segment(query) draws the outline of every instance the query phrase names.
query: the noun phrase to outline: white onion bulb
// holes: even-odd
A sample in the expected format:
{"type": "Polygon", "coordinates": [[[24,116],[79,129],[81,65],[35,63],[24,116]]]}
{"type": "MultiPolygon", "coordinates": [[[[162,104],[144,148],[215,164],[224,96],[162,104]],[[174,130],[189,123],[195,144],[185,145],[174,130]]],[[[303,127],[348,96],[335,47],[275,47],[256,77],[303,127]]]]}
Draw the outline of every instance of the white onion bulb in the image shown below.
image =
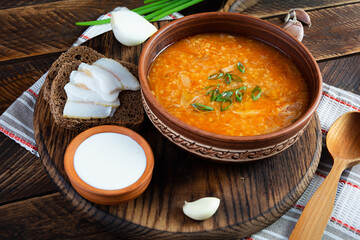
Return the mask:
{"type": "Polygon", "coordinates": [[[138,45],[142,43],[157,31],[157,28],[143,17],[140,15],[132,11],[115,11],[111,13],[111,24],[114,35],[117,40],[124,45],[129,46],[134,46],[138,45]]]}

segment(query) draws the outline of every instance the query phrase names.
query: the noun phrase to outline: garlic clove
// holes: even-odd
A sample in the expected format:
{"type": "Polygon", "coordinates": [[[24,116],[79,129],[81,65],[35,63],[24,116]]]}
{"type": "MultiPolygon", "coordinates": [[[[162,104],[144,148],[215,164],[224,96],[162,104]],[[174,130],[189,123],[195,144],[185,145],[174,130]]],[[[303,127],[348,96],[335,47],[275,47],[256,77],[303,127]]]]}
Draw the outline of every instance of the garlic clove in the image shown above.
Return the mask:
{"type": "Polygon", "coordinates": [[[298,20],[306,24],[310,27],[311,27],[311,19],[307,12],[304,10],[300,8],[293,8],[295,9],[290,9],[287,15],[284,20],[286,23],[290,20],[298,20]]]}
{"type": "Polygon", "coordinates": [[[306,24],[310,27],[311,27],[311,21],[310,17],[307,12],[306,12],[302,9],[298,8],[294,10],[296,14],[297,20],[298,20],[306,24]]]}
{"type": "Polygon", "coordinates": [[[183,207],[183,211],[185,215],[192,219],[202,221],[200,220],[205,220],[211,217],[217,210],[220,204],[220,199],[219,199],[215,197],[205,197],[192,202],[186,202],[185,200],[185,203],[183,207]]]}
{"type": "Polygon", "coordinates": [[[301,42],[303,38],[304,34],[304,30],[302,24],[298,21],[294,20],[290,20],[285,24],[286,25],[282,28],[286,31],[291,35],[296,38],[301,42]]]}
{"type": "Polygon", "coordinates": [[[294,13],[291,11],[289,11],[286,16],[284,20],[285,23],[289,23],[287,22],[292,19],[294,17],[294,13]]]}
{"type": "Polygon", "coordinates": [[[143,17],[140,15],[132,11],[115,11],[111,13],[111,24],[114,35],[117,40],[124,45],[129,46],[134,46],[138,45],[142,43],[157,31],[157,28],[143,17]]]}

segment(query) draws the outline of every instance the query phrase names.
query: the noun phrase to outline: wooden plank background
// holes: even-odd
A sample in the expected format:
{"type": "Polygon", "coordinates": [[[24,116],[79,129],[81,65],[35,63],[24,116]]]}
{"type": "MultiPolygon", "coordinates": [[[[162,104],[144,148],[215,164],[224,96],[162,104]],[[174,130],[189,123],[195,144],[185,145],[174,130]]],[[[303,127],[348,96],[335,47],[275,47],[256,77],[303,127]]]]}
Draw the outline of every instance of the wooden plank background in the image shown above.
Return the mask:
{"type": "MultiPolygon", "coordinates": [[[[17,97],[37,80],[49,68],[51,64],[63,51],[67,50],[85,28],[73,26],[75,21],[94,20],[100,15],[118,6],[125,4],[131,8],[142,5],[142,1],[76,0],[21,0],[17,1],[7,0],[0,3],[0,114],[4,112],[17,97]]],[[[69,207],[45,172],[39,159],[2,134],[0,134],[0,239],[25,239],[29,238],[46,239],[62,238],[87,239],[114,239],[113,235],[101,227],[89,222],[85,218],[69,207]]],[[[360,32],[359,19],[360,1],[333,1],[329,0],[321,1],[315,0],[299,1],[263,0],[244,13],[263,18],[277,25],[282,26],[282,19],[289,8],[302,7],[308,10],[314,25],[310,28],[305,27],[304,43],[319,61],[319,65],[323,75],[324,82],[360,94],[359,78],[360,74],[360,32]]]]}

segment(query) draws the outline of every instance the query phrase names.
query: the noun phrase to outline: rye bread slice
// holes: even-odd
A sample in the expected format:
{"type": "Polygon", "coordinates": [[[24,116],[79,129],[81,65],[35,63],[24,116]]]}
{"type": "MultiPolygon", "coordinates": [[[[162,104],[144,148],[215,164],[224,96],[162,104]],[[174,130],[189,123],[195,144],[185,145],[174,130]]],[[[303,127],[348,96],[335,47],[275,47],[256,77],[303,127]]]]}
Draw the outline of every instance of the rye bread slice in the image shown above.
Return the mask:
{"type": "Polygon", "coordinates": [[[78,62],[79,64],[82,62],[90,64],[101,58],[106,57],[101,54],[90,48],[85,46],[76,46],[78,47],[74,47],[70,48],[67,52],[62,53],[58,59],[53,63],[49,70],[43,86],[43,95],[44,99],[48,102],[50,101],[50,96],[51,86],[53,81],[57,75],[59,71],[59,70],[65,63],[78,62]]]}
{"type": "MultiPolygon", "coordinates": [[[[76,129],[83,130],[100,125],[120,125],[135,130],[140,130],[141,127],[144,120],[144,114],[142,106],[140,90],[136,91],[123,91],[119,93],[120,104],[112,117],[92,119],[87,119],[67,118],[63,117],[63,111],[67,97],[64,88],[65,84],[69,82],[69,78],[72,71],[77,69],[81,62],[77,61],[67,63],[63,63],[61,68],[59,70],[57,75],[52,82],[50,93],[50,109],[56,124],[67,129],[76,129]]],[[[128,62],[118,61],[126,68],[137,78],[138,77],[137,70],[137,66],[128,62]]],[[[88,64],[90,64],[98,59],[94,58],[94,60],[88,64]]]]}

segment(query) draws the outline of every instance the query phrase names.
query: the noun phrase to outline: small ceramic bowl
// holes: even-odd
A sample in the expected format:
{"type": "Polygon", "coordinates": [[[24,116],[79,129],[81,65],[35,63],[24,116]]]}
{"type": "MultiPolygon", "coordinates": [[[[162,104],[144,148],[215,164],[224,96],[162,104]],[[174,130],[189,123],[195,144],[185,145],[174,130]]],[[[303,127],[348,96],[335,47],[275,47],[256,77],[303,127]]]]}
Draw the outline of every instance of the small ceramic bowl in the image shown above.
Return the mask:
{"type": "MultiPolygon", "coordinates": [[[[137,133],[127,128],[113,125],[104,125],[89,129],[81,133],[73,139],[67,148],[64,157],[64,164],[65,170],[74,189],[85,198],[93,202],[106,205],[112,205],[127,201],[136,198],[142,194],[148,186],[152,177],[152,174],[154,166],[154,160],[153,153],[149,145],[144,138],[137,133]],[[105,190],[88,184],[79,176],[74,163],[74,157],[77,150],[82,143],[87,139],[99,133],[116,133],[130,137],[133,140],[144,150],[146,161],[145,168],[143,172],[135,182],[128,186],[120,189],[105,190]]],[[[112,156],[118,158],[122,156],[112,156]]],[[[103,159],[99,159],[101,162],[103,159]]]]}
{"type": "Polygon", "coordinates": [[[143,102],[146,113],[156,128],[171,141],[185,150],[205,158],[221,162],[243,162],[261,159],[277,154],[290,146],[300,137],[320,102],[322,89],[322,79],[320,70],[315,60],[305,46],[282,29],[266,21],[252,17],[236,13],[210,12],[191,15],[172,22],[163,27],[148,40],[142,51],[139,61],[139,76],[141,84],[143,102]],[[156,99],[150,90],[147,77],[151,65],[158,54],[166,47],[174,42],[191,35],[216,32],[247,36],[264,42],[284,52],[294,63],[300,71],[307,82],[310,92],[309,104],[305,113],[291,125],[278,131],[263,135],[239,137],[216,134],[205,131],[192,126],[180,120],[168,112],[156,99]]]}

